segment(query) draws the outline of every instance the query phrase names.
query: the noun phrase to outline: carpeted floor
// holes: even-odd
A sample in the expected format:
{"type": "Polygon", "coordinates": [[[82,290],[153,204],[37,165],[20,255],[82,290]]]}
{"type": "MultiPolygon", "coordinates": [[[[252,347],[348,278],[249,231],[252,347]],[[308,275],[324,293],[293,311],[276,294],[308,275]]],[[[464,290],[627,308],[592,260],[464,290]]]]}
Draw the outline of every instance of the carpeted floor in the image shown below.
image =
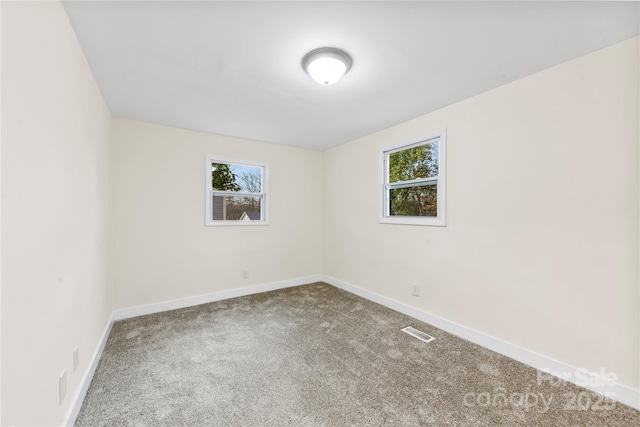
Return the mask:
{"type": "Polygon", "coordinates": [[[384,425],[493,426],[640,426],[640,412],[544,374],[541,382],[536,370],[423,323],[323,283],[308,285],[120,321],[115,324],[76,423],[80,426],[376,426],[384,425]],[[426,343],[400,331],[404,326],[412,326],[435,337],[435,341],[426,343]]]}

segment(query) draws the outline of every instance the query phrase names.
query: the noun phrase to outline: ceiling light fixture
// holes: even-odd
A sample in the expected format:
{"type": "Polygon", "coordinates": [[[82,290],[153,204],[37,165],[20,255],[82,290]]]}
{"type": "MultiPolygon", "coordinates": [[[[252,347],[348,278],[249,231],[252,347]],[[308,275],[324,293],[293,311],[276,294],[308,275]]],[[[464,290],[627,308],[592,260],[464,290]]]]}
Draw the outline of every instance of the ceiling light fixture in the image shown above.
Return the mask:
{"type": "Polygon", "coordinates": [[[336,82],[351,68],[352,62],[351,57],[345,52],[339,49],[330,47],[323,47],[311,51],[304,56],[302,60],[302,67],[317,83],[324,85],[328,85],[336,82]]]}

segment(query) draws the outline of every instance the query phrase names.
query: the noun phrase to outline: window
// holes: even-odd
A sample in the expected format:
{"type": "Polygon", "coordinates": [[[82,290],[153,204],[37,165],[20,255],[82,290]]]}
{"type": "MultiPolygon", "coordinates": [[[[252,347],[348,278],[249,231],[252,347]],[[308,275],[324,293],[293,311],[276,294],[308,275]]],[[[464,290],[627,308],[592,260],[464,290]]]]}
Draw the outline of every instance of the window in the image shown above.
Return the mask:
{"type": "Polygon", "coordinates": [[[206,225],[262,225],[267,224],[267,166],[226,160],[207,155],[206,168],[206,225]]]}
{"type": "Polygon", "coordinates": [[[445,131],[436,135],[413,143],[392,146],[382,152],[382,205],[380,223],[386,223],[445,226],[445,166],[446,150],[445,131]]]}

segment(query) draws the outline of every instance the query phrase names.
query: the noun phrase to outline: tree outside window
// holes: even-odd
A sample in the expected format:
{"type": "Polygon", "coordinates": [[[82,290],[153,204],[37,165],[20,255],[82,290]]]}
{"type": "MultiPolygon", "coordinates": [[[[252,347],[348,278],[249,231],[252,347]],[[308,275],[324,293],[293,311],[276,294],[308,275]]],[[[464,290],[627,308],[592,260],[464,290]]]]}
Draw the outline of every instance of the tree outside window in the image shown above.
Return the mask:
{"type": "Polygon", "coordinates": [[[444,215],[445,177],[444,172],[445,160],[445,135],[443,131],[436,136],[414,143],[395,146],[382,152],[383,199],[382,214],[379,222],[388,223],[426,225],[445,225],[444,215]]]}
{"type": "Polygon", "coordinates": [[[230,224],[234,223],[259,222],[265,223],[265,214],[264,203],[266,195],[264,191],[264,187],[266,166],[258,166],[235,163],[214,159],[208,156],[208,167],[211,185],[209,191],[207,210],[207,225],[220,225],[224,223],[230,224]]]}

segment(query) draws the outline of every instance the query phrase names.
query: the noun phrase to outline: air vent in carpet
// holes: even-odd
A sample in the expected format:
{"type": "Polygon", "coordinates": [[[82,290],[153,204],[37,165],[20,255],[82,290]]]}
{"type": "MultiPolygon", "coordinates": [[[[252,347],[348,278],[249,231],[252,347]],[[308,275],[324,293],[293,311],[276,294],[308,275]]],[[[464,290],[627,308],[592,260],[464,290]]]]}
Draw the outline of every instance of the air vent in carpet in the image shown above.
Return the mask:
{"type": "Polygon", "coordinates": [[[431,341],[435,340],[435,338],[427,334],[412,327],[406,327],[401,330],[406,333],[427,343],[431,342],[431,341]]]}

